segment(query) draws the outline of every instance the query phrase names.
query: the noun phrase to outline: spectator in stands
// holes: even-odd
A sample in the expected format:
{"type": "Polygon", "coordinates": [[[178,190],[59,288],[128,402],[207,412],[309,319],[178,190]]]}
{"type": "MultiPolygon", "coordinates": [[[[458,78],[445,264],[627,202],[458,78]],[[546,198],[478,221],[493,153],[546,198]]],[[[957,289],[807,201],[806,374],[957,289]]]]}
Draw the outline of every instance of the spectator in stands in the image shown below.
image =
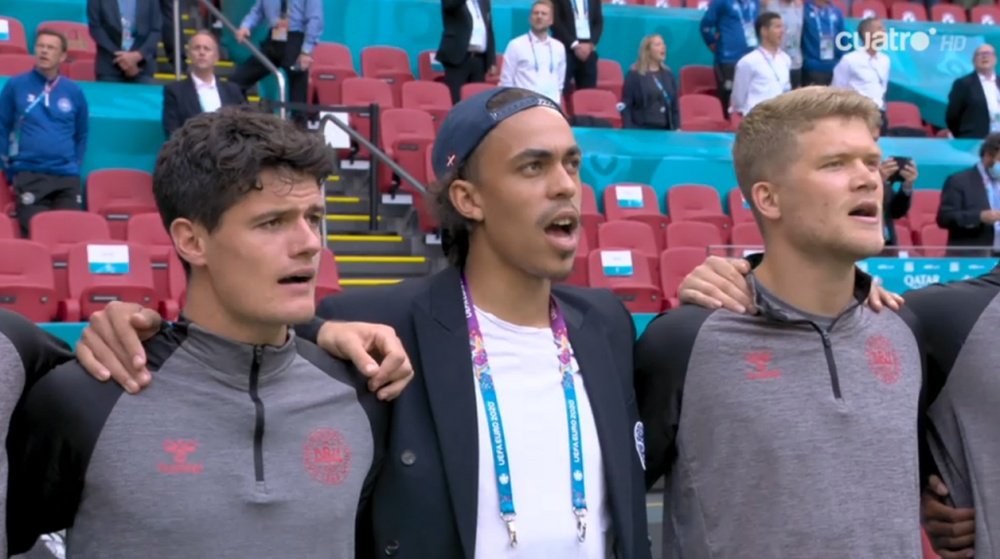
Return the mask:
{"type": "Polygon", "coordinates": [[[244,104],[246,100],[240,88],[235,84],[219,80],[215,75],[215,66],[219,58],[219,47],[215,35],[208,30],[200,30],[189,40],[186,49],[191,61],[190,75],[189,79],[168,84],[164,88],[163,109],[162,118],[164,130],[168,137],[189,119],[204,112],[212,112],[224,106],[244,104]]]}
{"type": "Polygon", "coordinates": [[[946,115],[947,126],[955,138],[985,138],[987,134],[1000,132],[1000,86],[996,74],[997,55],[994,47],[985,42],[975,50],[973,58],[974,70],[971,74],[956,79],[953,83],[949,94],[946,115]]]}
{"type": "Polygon", "coordinates": [[[839,8],[829,0],[806,0],[804,14],[801,45],[803,61],[802,83],[806,86],[813,85],[829,86],[832,80],[834,68],[845,52],[836,46],[836,37],[845,30],[844,15],[839,8]]]}
{"type": "MultiPolygon", "coordinates": [[[[268,36],[260,45],[261,52],[275,66],[284,70],[288,78],[288,100],[293,103],[306,103],[308,92],[308,71],[313,62],[313,51],[322,34],[324,23],[323,2],[319,0],[256,0],[241,23],[236,36],[241,43],[247,41],[253,30],[263,21],[269,28],[268,36]]],[[[271,72],[256,57],[250,56],[237,67],[229,81],[241,87],[244,93],[271,72]]],[[[297,118],[304,119],[304,113],[296,112],[297,118]]]]}
{"type": "Polygon", "coordinates": [[[598,77],[598,47],[603,29],[603,9],[601,0],[554,0],[555,7],[553,29],[553,34],[566,48],[567,69],[564,90],[567,94],[576,89],[596,88],[598,77]]]}
{"type": "Polygon", "coordinates": [[[667,48],[663,39],[658,33],[644,37],[639,46],[638,59],[625,77],[622,98],[624,127],[663,130],[673,130],[679,127],[679,113],[677,101],[678,86],[674,74],[665,63],[667,48]]]}
{"type": "Polygon", "coordinates": [[[900,160],[894,157],[888,157],[881,162],[879,170],[883,183],[883,224],[886,246],[895,246],[899,244],[895,230],[894,221],[905,217],[911,206],[913,188],[918,175],[917,163],[913,159],[901,160],[905,164],[900,168],[900,160]]]}
{"type": "Polygon", "coordinates": [[[442,0],[441,7],[443,31],[436,57],[444,68],[444,82],[449,88],[454,104],[460,100],[462,86],[468,83],[485,82],[487,75],[496,75],[495,41],[490,0],[442,0]]]}
{"type": "Polygon", "coordinates": [[[791,62],[790,79],[792,88],[802,87],[802,74],[803,58],[802,49],[803,9],[802,0],[768,0],[763,10],[779,14],[784,25],[784,35],[781,47],[783,52],[789,56],[791,62]]]}
{"type": "MultiPolygon", "coordinates": [[[[167,58],[172,67],[176,68],[177,61],[175,59],[174,15],[173,8],[175,0],[159,0],[161,9],[162,33],[162,40],[167,58]]],[[[184,58],[185,46],[184,42],[185,38],[182,27],[182,32],[180,36],[181,42],[181,58],[179,62],[181,65],[181,73],[187,72],[187,64],[184,58]]],[[[177,0],[179,3],[179,13],[181,17],[189,13],[190,7],[187,0],[177,0]]]]}
{"type": "Polygon", "coordinates": [[[57,209],[79,209],[81,189],[80,172],[88,137],[88,108],[85,96],[77,84],[59,73],[60,65],[66,59],[67,39],[60,33],[44,28],[37,31],[35,45],[35,69],[10,78],[0,93],[0,159],[3,169],[17,194],[16,209],[22,232],[28,234],[31,217],[43,211],[57,209]]]}
{"type": "Polygon", "coordinates": [[[536,92],[560,104],[566,72],[566,53],[563,44],[548,35],[553,19],[553,0],[535,0],[531,9],[530,23],[531,27],[530,32],[512,39],[505,50],[499,85],[506,87],[518,87],[536,92]]]}
{"type": "Polygon", "coordinates": [[[90,33],[97,46],[97,55],[95,65],[96,77],[98,81],[115,82],[150,83],[155,72],[158,44],[161,39],[161,10],[154,0],[87,0],[87,14],[90,33]]]}
{"type": "Polygon", "coordinates": [[[918,417],[923,373],[917,329],[908,315],[869,312],[863,305],[873,279],[856,269],[856,261],[878,254],[884,245],[880,225],[881,182],[877,170],[881,154],[871,132],[878,126],[879,113],[869,101],[856,93],[826,88],[804,88],[762,103],[743,120],[733,150],[737,179],[763,233],[767,250],[749,279],[757,316],[686,306],[670,311],[650,323],[636,348],[636,390],[646,431],[647,485],[665,474],[664,546],[666,557],[784,557],[797,548],[805,556],[842,557],[921,557],[919,503],[920,489],[918,417]]]}
{"type": "Polygon", "coordinates": [[[862,41],[862,47],[844,55],[834,68],[831,86],[854,90],[875,102],[882,114],[881,135],[886,135],[889,127],[885,110],[886,97],[890,73],[890,58],[880,50],[886,45],[886,34],[883,22],[875,18],[866,18],[859,23],[857,32],[862,41]]]}
{"type": "MultiPolygon", "coordinates": [[[[980,160],[972,168],[954,173],[947,178],[941,192],[941,200],[937,216],[937,225],[948,230],[948,246],[953,247],[980,247],[985,254],[1000,255],[1000,210],[1000,132],[986,137],[980,148],[980,160]]],[[[956,250],[954,255],[976,255],[976,251],[956,250]]]]}
{"type": "Polygon", "coordinates": [[[730,99],[732,91],[736,65],[742,57],[758,46],[758,39],[755,27],[755,23],[760,11],[759,0],[711,0],[701,22],[701,33],[705,43],[714,53],[717,90],[724,110],[731,106],[730,99]]]}
{"type": "Polygon", "coordinates": [[[736,65],[732,91],[730,113],[745,116],[758,104],[778,96],[792,89],[790,74],[791,59],[781,48],[784,36],[784,26],[781,16],[772,12],[763,12],[756,20],[755,29],[761,45],[742,57],[736,65]]]}

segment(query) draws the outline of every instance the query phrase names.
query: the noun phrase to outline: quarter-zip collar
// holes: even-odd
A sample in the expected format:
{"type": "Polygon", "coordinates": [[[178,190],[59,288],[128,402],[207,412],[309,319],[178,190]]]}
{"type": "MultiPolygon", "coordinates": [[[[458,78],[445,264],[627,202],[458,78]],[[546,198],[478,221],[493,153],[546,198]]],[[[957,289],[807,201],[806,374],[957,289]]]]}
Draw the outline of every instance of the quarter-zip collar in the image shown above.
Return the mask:
{"type": "Polygon", "coordinates": [[[282,346],[255,345],[235,341],[211,332],[182,318],[174,326],[185,339],[182,348],[199,361],[205,364],[210,373],[223,382],[242,390],[248,390],[250,386],[250,372],[255,367],[255,357],[260,382],[264,382],[285,370],[293,363],[297,355],[294,331],[291,327],[286,341],[282,346]]]}

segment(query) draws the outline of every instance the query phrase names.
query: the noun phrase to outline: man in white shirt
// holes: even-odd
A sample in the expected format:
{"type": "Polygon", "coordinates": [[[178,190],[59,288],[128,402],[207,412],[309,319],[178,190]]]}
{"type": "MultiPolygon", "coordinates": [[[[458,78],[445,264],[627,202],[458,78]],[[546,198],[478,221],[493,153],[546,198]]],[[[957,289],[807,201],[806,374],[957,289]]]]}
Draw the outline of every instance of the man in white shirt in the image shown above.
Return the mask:
{"type": "Polygon", "coordinates": [[[955,80],[950,91],[946,114],[947,126],[955,138],[985,138],[987,134],[1000,132],[1000,92],[995,71],[997,60],[996,51],[992,45],[984,43],[975,50],[973,58],[974,69],[972,73],[955,80]]]}
{"type": "Polygon", "coordinates": [[[875,102],[882,113],[882,136],[886,135],[888,126],[885,111],[886,95],[889,81],[890,63],[888,56],[880,51],[887,44],[884,24],[880,19],[868,18],[860,21],[857,33],[863,40],[864,47],[844,55],[834,68],[832,86],[854,90],[875,102]]]}
{"type": "Polygon", "coordinates": [[[204,112],[213,112],[224,106],[241,104],[245,102],[245,98],[240,87],[233,83],[219,81],[214,74],[215,65],[219,59],[219,48],[215,36],[209,31],[201,30],[191,37],[186,47],[190,63],[190,79],[172,83],[164,87],[164,93],[162,120],[165,133],[168,137],[187,120],[204,112]]]}
{"type": "Polygon", "coordinates": [[[736,65],[731,100],[730,113],[744,116],[758,104],[791,90],[791,80],[790,75],[791,59],[781,48],[785,30],[783,21],[777,13],[765,12],[758,17],[754,25],[761,45],[742,57],[736,65]]]}
{"type": "Polygon", "coordinates": [[[565,78],[566,66],[566,53],[563,43],[548,35],[553,19],[553,4],[551,0],[535,0],[531,10],[530,23],[531,28],[530,32],[515,38],[509,42],[504,54],[504,60],[499,85],[509,87],[518,87],[530,90],[545,96],[558,103],[560,102],[565,78]]]}

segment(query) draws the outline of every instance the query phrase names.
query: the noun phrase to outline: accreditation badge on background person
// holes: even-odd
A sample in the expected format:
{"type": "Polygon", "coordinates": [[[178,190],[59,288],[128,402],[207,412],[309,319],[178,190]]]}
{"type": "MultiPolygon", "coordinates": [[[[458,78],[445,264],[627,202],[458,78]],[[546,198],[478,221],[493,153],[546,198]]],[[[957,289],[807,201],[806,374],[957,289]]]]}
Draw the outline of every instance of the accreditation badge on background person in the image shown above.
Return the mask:
{"type": "Polygon", "coordinates": [[[122,17],[121,21],[122,29],[122,35],[121,48],[125,51],[131,51],[135,41],[131,25],[128,19],[122,17]]]}
{"type": "Polygon", "coordinates": [[[588,13],[577,13],[575,17],[575,27],[577,40],[584,41],[589,41],[591,38],[591,33],[588,13]]]}
{"type": "Polygon", "coordinates": [[[271,31],[271,40],[277,42],[286,42],[288,39],[288,34],[289,22],[287,18],[283,18],[278,21],[271,31]]]}
{"type": "Polygon", "coordinates": [[[743,22],[743,29],[747,46],[751,48],[756,48],[758,44],[758,41],[754,27],[754,22],[743,22]]]}
{"type": "Polygon", "coordinates": [[[834,60],[834,43],[833,38],[827,35],[820,36],[819,47],[821,60],[834,60]]]}

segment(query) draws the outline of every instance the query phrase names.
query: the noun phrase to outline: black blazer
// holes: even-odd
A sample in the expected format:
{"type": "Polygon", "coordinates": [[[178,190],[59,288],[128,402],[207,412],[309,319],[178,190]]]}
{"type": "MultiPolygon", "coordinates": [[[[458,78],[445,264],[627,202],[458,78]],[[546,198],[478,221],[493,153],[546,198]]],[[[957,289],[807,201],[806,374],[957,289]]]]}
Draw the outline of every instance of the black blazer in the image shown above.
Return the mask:
{"type": "MultiPolygon", "coordinates": [[[[551,28],[553,36],[564,44],[567,50],[571,50],[571,45],[578,40],[576,34],[574,0],[554,0],[554,11],[553,24],[551,28]]],[[[602,0],[588,0],[588,17],[590,24],[591,37],[589,41],[595,45],[599,43],[603,29],[602,0]]]]}
{"type": "MultiPolygon", "coordinates": [[[[473,17],[468,8],[465,0],[441,0],[441,7],[443,26],[443,31],[436,57],[442,65],[459,66],[465,62],[469,55],[469,46],[473,25],[473,17]]],[[[487,33],[487,45],[485,53],[487,68],[495,64],[495,43],[490,0],[478,0],[485,21],[487,33]]]]}
{"type": "MultiPolygon", "coordinates": [[[[386,458],[372,497],[374,539],[376,555],[434,559],[474,559],[477,518],[478,476],[478,444],[476,394],[458,269],[451,267],[437,274],[385,288],[373,288],[328,298],[321,303],[318,314],[324,318],[378,322],[394,326],[415,368],[415,378],[393,405],[386,458]]],[[[644,474],[632,433],[639,418],[633,387],[633,348],[635,332],[632,320],[618,299],[611,292],[559,286],[553,292],[566,317],[569,334],[590,401],[601,446],[611,518],[616,557],[624,559],[649,559],[651,555],[645,512],[644,474]]]]}
{"type": "Polygon", "coordinates": [[[634,69],[629,71],[625,77],[622,97],[623,109],[623,123],[625,128],[633,128],[674,130],[679,127],[678,90],[674,75],[668,67],[654,73],[648,73],[644,76],[634,69]],[[654,77],[660,81],[670,100],[665,97],[655,82],[654,77]]]}
{"type": "Polygon", "coordinates": [[[994,237],[994,227],[981,222],[980,213],[984,210],[989,210],[990,206],[985,184],[977,166],[952,174],[947,178],[941,193],[941,200],[937,216],[938,226],[949,230],[948,246],[968,246],[992,248],[994,237]]]}
{"type": "MultiPolygon", "coordinates": [[[[195,86],[194,81],[189,77],[179,82],[173,82],[165,86],[163,90],[163,102],[162,123],[166,136],[169,137],[176,129],[181,127],[188,119],[198,115],[203,112],[195,86]]],[[[241,89],[236,84],[220,80],[216,76],[216,86],[218,90],[222,106],[236,105],[243,104],[246,100],[241,89]]]]}
{"type": "Polygon", "coordinates": [[[955,80],[950,91],[946,114],[946,123],[948,128],[956,138],[985,138],[989,133],[990,117],[986,98],[978,74],[975,72],[955,80]]]}
{"type": "MultiPolygon", "coordinates": [[[[90,33],[97,46],[97,53],[95,63],[95,72],[99,79],[103,76],[122,76],[121,70],[113,63],[115,52],[122,50],[122,34],[121,17],[117,0],[87,0],[87,14],[90,33]]],[[[157,46],[161,37],[161,15],[159,5],[153,0],[136,0],[136,29],[132,51],[142,52],[143,60],[140,64],[140,75],[151,77],[155,71],[157,46]]]]}

